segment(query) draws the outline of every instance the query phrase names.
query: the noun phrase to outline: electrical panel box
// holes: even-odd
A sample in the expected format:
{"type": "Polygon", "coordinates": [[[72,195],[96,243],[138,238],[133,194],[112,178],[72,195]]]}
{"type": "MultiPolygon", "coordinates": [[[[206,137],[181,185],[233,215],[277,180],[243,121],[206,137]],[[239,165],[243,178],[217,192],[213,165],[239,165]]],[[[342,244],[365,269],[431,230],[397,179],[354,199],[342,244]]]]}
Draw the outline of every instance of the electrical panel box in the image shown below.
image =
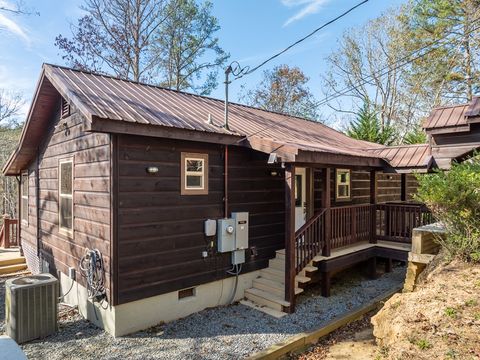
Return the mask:
{"type": "Polygon", "coordinates": [[[219,219],[217,223],[217,248],[218,252],[222,253],[229,252],[235,250],[235,219],[219,219]]]}
{"type": "Polygon", "coordinates": [[[248,230],[249,226],[249,212],[233,212],[232,217],[235,223],[235,250],[243,250],[248,248],[249,238],[248,230]]]}
{"type": "Polygon", "coordinates": [[[245,250],[237,250],[233,251],[231,256],[232,264],[232,265],[236,265],[245,263],[245,250]]]}
{"type": "Polygon", "coordinates": [[[217,223],[215,220],[209,219],[204,221],[204,228],[205,236],[214,236],[216,235],[216,231],[217,223]]]}

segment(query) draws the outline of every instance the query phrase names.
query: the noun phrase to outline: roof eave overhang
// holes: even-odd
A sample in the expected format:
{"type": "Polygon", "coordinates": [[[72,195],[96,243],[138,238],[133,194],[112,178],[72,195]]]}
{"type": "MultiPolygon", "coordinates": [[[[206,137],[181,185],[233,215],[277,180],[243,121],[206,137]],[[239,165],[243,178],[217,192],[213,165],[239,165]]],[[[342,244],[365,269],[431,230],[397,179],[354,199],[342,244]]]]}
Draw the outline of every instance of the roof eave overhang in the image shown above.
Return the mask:
{"type": "Polygon", "coordinates": [[[212,143],[216,143],[226,145],[235,145],[244,138],[240,135],[223,133],[218,133],[177,128],[159,125],[137,123],[131,122],[108,119],[92,116],[91,121],[86,131],[119,134],[126,134],[142,136],[157,137],[172,139],[192,141],[212,143]]]}
{"type": "Polygon", "coordinates": [[[294,162],[301,163],[323,165],[329,166],[332,165],[338,166],[357,167],[382,168],[388,168],[389,164],[384,159],[377,157],[360,156],[330,152],[311,151],[299,150],[298,154],[294,162]]]}
{"type": "Polygon", "coordinates": [[[435,135],[448,134],[464,132],[469,132],[470,130],[470,126],[471,125],[468,124],[464,125],[460,125],[451,127],[433,128],[426,128],[425,131],[428,135],[435,135]]]}
{"type": "Polygon", "coordinates": [[[2,170],[3,176],[12,176],[19,175],[22,169],[15,166],[16,162],[20,157],[24,153],[29,153],[32,149],[25,146],[25,141],[27,133],[31,125],[31,120],[34,109],[36,107],[37,103],[40,93],[42,84],[45,80],[45,70],[43,67],[38,79],[34,96],[28,112],[27,117],[20,136],[20,139],[15,149],[9,157],[2,170]]]}

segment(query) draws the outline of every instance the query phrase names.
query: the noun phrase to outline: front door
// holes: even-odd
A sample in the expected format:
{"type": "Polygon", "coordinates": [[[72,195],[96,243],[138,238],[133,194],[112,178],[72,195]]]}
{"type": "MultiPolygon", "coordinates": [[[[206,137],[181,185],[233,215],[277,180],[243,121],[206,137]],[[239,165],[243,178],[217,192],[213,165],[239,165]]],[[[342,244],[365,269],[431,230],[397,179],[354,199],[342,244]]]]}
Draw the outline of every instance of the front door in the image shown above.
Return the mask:
{"type": "Polygon", "coordinates": [[[297,231],[301,226],[305,224],[306,220],[307,210],[306,187],[306,168],[296,168],[295,179],[295,231],[297,231]]]}

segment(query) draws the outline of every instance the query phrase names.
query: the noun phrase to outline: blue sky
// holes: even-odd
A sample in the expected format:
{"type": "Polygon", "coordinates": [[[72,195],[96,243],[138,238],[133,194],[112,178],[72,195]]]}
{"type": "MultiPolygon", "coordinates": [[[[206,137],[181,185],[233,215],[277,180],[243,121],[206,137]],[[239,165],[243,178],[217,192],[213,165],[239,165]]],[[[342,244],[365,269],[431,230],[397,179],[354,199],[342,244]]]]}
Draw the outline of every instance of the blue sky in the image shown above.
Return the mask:
{"type": "MultiPolygon", "coordinates": [[[[359,2],[359,0],[213,0],[214,14],[219,20],[221,27],[219,34],[221,46],[231,54],[231,60],[237,60],[244,66],[255,66],[263,60],[359,2]]],[[[23,92],[29,103],[32,96],[43,62],[64,64],[54,42],[57,34],[70,35],[70,26],[82,13],[79,7],[83,0],[23,0],[26,5],[34,8],[41,15],[15,16],[0,12],[0,87],[23,92]]],[[[279,64],[286,64],[300,67],[310,78],[309,86],[315,95],[320,98],[321,92],[320,74],[326,71],[325,58],[335,48],[342,33],[351,27],[359,26],[390,8],[405,2],[404,0],[370,0],[369,2],[271,63],[261,70],[267,69],[279,64]]],[[[230,92],[232,100],[236,100],[242,85],[248,88],[252,87],[261,80],[262,70],[233,83],[230,92]]],[[[212,93],[212,97],[223,98],[223,87],[221,86],[212,93]]],[[[0,5],[8,4],[9,0],[0,0],[0,5]]],[[[320,109],[323,114],[329,109],[320,109]]]]}

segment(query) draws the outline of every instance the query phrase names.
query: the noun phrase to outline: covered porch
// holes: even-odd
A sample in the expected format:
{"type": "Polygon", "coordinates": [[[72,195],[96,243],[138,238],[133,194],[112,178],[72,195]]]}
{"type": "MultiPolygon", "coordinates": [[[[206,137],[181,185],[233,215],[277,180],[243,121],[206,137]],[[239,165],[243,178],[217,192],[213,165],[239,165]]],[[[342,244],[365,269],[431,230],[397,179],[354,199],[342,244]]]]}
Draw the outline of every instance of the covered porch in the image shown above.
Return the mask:
{"type": "Polygon", "coordinates": [[[321,281],[323,296],[330,296],[330,277],[336,272],[364,261],[368,262],[369,273],[374,276],[377,258],[384,258],[386,262],[386,271],[390,271],[393,260],[406,260],[411,246],[412,229],[433,222],[432,214],[424,205],[409,201],[407,174],[396,175],[399,180],[399,196],[393,201],[382,201],[378,194],[379,184],[378,177],[383,173],[381,168],[371,166],[358,168],[365,174],[370,174],[362,179],[364,194],[355,199],[351,196],[352,189],[341,188],[341,177],[351,173],[352,167],[347,165],[333,166],[289,163],[285,165],[285,249],[277,252],[275,261],[284,258],[284,295],[285,305],[283,310],[293,312],[295,308],[295,296],[305,284],[311,281],[321,281]],[[340,175],[338,169],[343,171],[340,175]]]}

